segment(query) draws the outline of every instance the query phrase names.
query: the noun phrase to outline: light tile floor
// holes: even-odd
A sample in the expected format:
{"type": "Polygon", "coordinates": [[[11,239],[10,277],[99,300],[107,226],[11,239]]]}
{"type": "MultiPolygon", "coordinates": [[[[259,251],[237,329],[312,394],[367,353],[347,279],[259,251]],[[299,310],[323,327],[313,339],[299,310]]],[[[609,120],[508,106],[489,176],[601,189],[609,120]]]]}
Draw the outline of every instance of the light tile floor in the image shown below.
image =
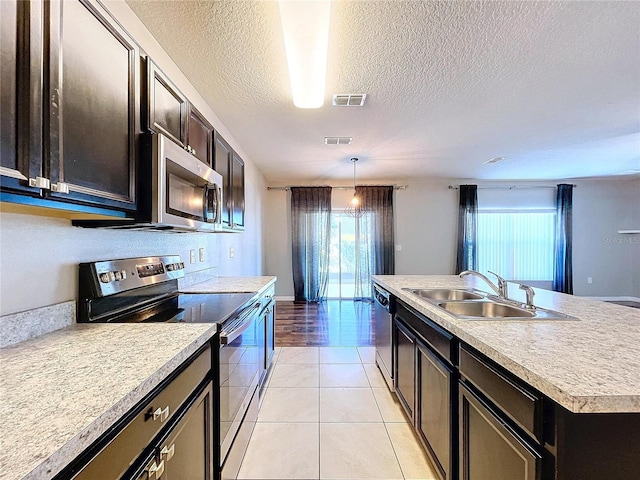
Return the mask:
{"type": "Polygon", "coordinates": [[[375,347],[283,347],[276,352],[275,361],[255,428],[239,473],[240,480],[285,479],[336,479],[433,480],[437,478],[410,427],[395,396],[389,392],[382,376],[374,363],[375,347]]]}

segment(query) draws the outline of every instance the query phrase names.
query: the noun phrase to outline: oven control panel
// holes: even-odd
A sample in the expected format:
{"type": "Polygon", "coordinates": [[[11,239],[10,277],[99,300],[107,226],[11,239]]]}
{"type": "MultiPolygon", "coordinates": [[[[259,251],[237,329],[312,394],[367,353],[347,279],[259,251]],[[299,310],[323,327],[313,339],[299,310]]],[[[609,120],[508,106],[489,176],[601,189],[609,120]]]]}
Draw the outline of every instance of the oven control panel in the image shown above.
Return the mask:
{"type": "Polygon", "coordinates": [[[156,257],[144,257],[94,262],[80,264],[80,289],[90,293],[89,297],[100,297],[166,281],[184,277],[184,264],[177,255],[156,257]]]}

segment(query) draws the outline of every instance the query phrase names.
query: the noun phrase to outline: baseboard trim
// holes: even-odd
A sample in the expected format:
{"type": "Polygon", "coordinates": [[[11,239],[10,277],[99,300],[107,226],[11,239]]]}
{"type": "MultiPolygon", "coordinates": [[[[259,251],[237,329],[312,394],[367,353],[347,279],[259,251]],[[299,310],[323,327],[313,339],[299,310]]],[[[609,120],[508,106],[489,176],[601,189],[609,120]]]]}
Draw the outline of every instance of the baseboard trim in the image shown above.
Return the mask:
{"type": "Polygon", "coordinates": [[[275,296],[275,300],[278,301],[294,301],[295,296],[275,296]]]}

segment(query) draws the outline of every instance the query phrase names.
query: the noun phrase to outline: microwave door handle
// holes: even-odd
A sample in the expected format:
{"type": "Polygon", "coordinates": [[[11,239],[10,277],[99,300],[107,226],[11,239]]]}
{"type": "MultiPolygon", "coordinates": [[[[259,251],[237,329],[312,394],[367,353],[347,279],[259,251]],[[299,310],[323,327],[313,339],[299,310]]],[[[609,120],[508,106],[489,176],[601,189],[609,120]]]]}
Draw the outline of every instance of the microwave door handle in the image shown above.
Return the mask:
{"type": "Polygon", "coordinates": [[[222,223],[222,200],[223,202],[222,193],[222,187],[216,185],[216,215],[215,222],[218,223],[222,223]]]}
{"type": "Polygon", "coordinates": [[[209,204],[208,199],[209,201],[210,184],[208,184],[208,183],[204,185],[203,198],[203,211],[202,215],[204,222],[208,222],[208,218],[209,208],[208,209],[209,204]]]}
{"type": "Polygon", "coordinates": [[[207,222],[209,212],[209,196],[213,191],[215,205],[214,212],[213,211],[214,217],[212,223],[221,223],[221,217],[222,213],[221,208],[222,197],[221,192],[221,188],[214,184],[209,184],[207,183],[204,188],[203,213],[203,217],[207,222]]]}

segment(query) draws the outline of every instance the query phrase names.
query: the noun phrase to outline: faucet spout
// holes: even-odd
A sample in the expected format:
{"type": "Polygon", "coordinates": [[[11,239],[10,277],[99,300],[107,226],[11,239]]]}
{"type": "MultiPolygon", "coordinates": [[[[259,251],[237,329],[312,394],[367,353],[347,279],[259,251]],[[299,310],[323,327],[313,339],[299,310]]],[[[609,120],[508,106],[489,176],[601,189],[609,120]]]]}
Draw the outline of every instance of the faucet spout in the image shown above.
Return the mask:
{"type": "Polygon", "coordinates": [[[507,281],[499,275],[490,271],[498,278],[498,284],[497,286],[483,274],[474,270],[466,270],[460,273],[460,278],[464,278],[468,275],[472,275],[477,277],[483,280],[486,284],[490,286],[493,291],[497,293],[499,297],[506,299],[507,297],[507,281]]]}

